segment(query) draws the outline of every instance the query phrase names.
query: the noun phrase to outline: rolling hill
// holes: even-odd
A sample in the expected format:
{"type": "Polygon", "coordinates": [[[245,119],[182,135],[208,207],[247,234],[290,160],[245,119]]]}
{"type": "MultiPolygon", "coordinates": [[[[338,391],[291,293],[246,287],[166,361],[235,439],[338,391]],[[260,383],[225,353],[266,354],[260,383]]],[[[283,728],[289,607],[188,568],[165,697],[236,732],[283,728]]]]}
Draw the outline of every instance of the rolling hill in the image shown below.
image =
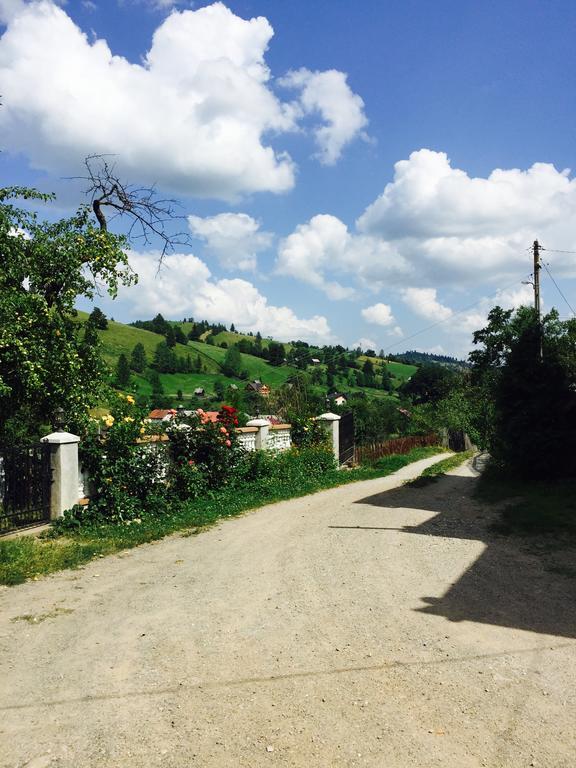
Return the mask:
{"type": "MultiPolygon", "coordinates": [[[[229,347],[243,338],[253,341],[254,337],[228,331],[223,331],[213,336],[214,345],[190,340],[186,345],[177,343],[173,350],[179,358],[189,356],[193,362],[200,358],[202,371],[193,373],[161,373],[160,378],[165,394],[176,402],[177,392],[181,392],[184,400],[191,399],[196,388],[203,388],[209,396],[213,394],[217,381],[225,387],[232,384],[244,389],[246,380],[224,376],[222,366],[227,350],[215,345],[225,342],[229,347]]],[[[110,320],[107,329],[98,331],[102,356],[111,371],[115,369],[119,356],[124,353],[128,360],[136,344],[142,343],[149,363],[153,360],[157,345],[164,340],[163,336],[153,332],[110,320]]],[[[241,366],[248,374],[248,380],[259,379],[273,389],[280,387],[290,377],[298,373],[296,368],[286,364],[279,366],[270,365],[266,360],[247,354],[241,354],[241,366]]],[[[391,396],[383,390],[350,386],[345,377],[336,376],[335,389],[347,392],[365,392],[369,397],[382,398],[391,396]]],[[[415,370],[415,366],[391,361],[387,366],[393,375],[393,381],[395,388],[411,376],[415,370]]],[[[132,372],[131,377],[131,389],[142,395],[149,395],[152,389],[148,376],[132,372]]],[[[360,357],[358,362],[363,363],[365,359],[371,359],[377,371],[382,362],[377,358],[360,357]]],[[[79,311],[77,315],[77,322],[85,322],[89,315],[79,311]]],[[[326,385],[317,385],[310,388],[325,393],[326,385]]],[[[185,334],[191,329],[191,324],[180,323],[185,334]]],[[[262,338],[262,345],[267,346],[271,340],[262,338]]],[[[288,351],[290,345],[284,345],[288,351]]],[[[326,368],[322,365],[315,367],[326,368]]]]}

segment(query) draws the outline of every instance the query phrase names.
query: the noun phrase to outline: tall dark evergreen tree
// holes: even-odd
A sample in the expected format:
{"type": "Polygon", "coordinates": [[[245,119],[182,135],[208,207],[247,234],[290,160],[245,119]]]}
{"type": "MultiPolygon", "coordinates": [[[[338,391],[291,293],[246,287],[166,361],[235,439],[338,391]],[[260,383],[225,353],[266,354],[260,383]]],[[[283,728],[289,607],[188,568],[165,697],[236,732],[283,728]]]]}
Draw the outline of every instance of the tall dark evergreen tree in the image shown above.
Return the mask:
{"type": "Polygon", "coordinates": [[[145,349],[142,343],[140,342],[135,345],[132,351],[130,361],[130,368],[137,373],[143,373],[148,364],[145,349]]]}
{"type": "Polygon", "coordinates": [[[123,352],[118,359],[115,374],[115,383],[119,388],[126,389],[130,384],[130,367],[126,356],[123,352]]]}

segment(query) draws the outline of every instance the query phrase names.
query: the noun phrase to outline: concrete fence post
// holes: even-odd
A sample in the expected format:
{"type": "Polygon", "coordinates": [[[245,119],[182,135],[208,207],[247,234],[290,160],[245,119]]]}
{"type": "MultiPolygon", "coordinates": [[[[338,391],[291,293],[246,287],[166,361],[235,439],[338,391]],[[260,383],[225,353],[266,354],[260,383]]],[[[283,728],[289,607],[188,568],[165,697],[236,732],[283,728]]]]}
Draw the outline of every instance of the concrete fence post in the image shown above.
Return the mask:
{"type": "Polygon", "coordinates": [[[338,465],[340,465],[339,440],[339,424],[341,417],[336,414],[328,412],[317,417],[317,419],[330,436],[333,451],[335,459],[338,465]]]}
{"type": "Polygon", "coordinates": [[[271,424],[267,419],[257,418],[247,422],[246,426],[251,427],[257,427],[258,431],[255,436],[255,450],[266,449],[268,441],[269,432],[271,424]]]}
{"type": "Polygon", "coordinates": [[[56,432],[43,437],[41,442],[50,444],[51,454],[52,482],[51,491],[51,519],[56,519],[63,516],[64,511],[74,506],[79,501],[79,487],[78,444],[81,440],[78,436],[65,432],[56,432]]]}

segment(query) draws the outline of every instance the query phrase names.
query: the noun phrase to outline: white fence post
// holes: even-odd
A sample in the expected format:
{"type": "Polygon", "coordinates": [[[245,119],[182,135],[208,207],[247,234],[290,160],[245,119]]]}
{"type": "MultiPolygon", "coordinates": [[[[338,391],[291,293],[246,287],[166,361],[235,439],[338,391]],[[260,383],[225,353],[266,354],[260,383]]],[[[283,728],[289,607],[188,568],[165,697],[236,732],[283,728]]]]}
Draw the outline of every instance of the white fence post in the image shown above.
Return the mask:
{"type": "Polygon", "coordinates": [[[257,427],[258,431],[255,436],[255,446],[256,450],[265,449],[267,446],[269,430],[271,425],[267,419],[257,418],[247,422],[246,426],[251,427],[257,427]]]}
{"type": "Polygon", "coordinates": [[[51,450],[52,483],[51,490],[51,519],[56,519],[63,516],[64,511],[74,506],[79,501],[78,486],[79,469],[78,464],[78,444],[81,440],[78,436],[65,432],[54,432],[42,438],[41,442],[50,444],[51,450]]]}
{"type": "Polygon", "coordinates": [[[339,424],[341,417],[336,414],[328,412],[317,417],[318,420],[331,437],[331,443],[335,459],[338,465],[340,465],[339,452],[339,424]]]}

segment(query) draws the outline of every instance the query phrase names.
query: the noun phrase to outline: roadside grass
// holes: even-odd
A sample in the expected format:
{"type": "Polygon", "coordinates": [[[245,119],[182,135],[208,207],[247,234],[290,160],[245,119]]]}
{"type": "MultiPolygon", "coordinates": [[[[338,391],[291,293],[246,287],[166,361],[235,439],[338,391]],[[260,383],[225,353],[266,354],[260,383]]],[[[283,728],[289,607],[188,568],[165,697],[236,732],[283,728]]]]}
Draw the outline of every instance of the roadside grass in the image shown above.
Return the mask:
{"type": "Polygon", "coordinates": [[[48,536],[25,536],[0,542],[0,584],[13,585],[67,568],[77,568],[97,557],[101,557],[157,540],[178,531],[191,535],[223,518],[235,516],[272,503],[291,499],[353,482],[384,477],[411,463],[443,452],[443,447],[418,447],[406,454],[384,457],[370,466],[362,466],[348,470],[331,469],[318,477],[299,470],[271,483],[268,478],[242,487],[225,487],[204,498],[176,505],[163,513],[142,518],[140,522],[132,521],[128,524],[105,524],[82,527],[76,532],[55,538],[48,536]]]}
{"type": "Polygon", "coordinates": [[[435,482],[443,475],[449,471],[459,466],[476,454],[475,451],[468,451],[454,454],[443,460],[425,469],[418,478],[407,484],[413,487],[423,487],[435,482]]]}
{"type": "Polygon", "coordinates": [[[494,466],[489,465],[482,475],[476,489],[476,494],[479,499],[491,503],[506,503],[501,514],[501,521],[493,527],[497,532],[505,534],[515,533],[530,536],[554,533],[560,533],[576,540],[576,481],[572,480],[559,481],[552,483],[523,481],[512,478],[505,472],[494,466]]]}

